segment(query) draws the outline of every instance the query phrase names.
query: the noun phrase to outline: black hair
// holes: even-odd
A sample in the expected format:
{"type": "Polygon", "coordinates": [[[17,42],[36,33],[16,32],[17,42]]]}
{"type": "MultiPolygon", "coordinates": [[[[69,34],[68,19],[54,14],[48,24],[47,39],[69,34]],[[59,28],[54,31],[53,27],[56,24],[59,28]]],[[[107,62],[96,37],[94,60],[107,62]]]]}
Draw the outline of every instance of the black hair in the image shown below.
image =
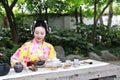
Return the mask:
{"type": "Polygon", "coordinates": [[[35,20],[33,23],[31,31],[31,35],[32,33],[33,35],[35,28],[40,26],[44,28],[46,32],[47,35],[48,31],[48,28],[47,21],[45,20],[35,20]]]}

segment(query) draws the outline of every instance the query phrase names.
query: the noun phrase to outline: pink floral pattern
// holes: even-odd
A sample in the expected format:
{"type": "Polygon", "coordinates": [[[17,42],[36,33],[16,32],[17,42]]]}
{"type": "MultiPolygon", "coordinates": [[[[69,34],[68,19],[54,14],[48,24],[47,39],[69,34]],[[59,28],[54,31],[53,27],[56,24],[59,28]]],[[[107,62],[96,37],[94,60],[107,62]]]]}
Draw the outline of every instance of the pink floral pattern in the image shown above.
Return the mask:
{"type": "MultiPolygon", "coordinates": [[[[40,53],[39,52],[41,53],[41,51],[37,51],[36,41],[34,39],[31,41],[27,42],[16,51],[11,58],[11,61],[15,60],[25,62],[23,63],[27,64],[27,62],[34,61],[38,60],[39,58],[40,57],[35,55],[40,53]]],[[[49,58],[56,58],[56,54],[54,49],[52,45],[50,43],[44,42],[43,41],[42,50],[43,51],[42,54],[44,54],[49,58]]]]}

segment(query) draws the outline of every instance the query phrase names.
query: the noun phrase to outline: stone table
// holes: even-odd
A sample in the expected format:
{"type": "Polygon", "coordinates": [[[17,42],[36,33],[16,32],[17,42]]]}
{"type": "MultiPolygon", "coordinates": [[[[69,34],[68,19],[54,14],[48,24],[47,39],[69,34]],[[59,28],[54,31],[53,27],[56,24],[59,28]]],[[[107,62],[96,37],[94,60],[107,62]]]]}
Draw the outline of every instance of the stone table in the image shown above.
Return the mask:
{"type": "Polygon", "coordinates": [[[0,76],[0,80],[120,80],[120,66],[115,65],[108,63],[94,60],[88,59],[86,60],[84,60],[80,61],[80,66],[75,67],[71,66],[71,67],[65,69],[61,67],[53,70],[44,68],[45,67],[41,68],[38,68],[38,71],[34,72],[28,69],[23,70],[21,73],[15,73],[14,68],[13,70],[12,68],[8,74],[4,76],[0,76]],[[92,62],[93,64],[82,63],[85,61],[92,62]]]}

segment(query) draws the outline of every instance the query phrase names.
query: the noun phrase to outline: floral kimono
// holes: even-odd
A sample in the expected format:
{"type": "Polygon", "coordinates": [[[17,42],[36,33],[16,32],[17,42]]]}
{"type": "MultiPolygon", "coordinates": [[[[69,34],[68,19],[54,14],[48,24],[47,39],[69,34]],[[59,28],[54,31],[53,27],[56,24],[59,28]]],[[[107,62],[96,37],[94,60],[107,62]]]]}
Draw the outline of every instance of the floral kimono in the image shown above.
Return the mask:
{"type": "Polygon", "coordinates": [[[11,66],[12,66],[17,62],[19,61],[23,63],[27,66],[27,63],[31,61],[34,61],[32,62],[37,61],[39,60],[39,56],[43,55],[44,53],[46,57],[47,55],[48,59],[56,58],[56,53],[53,46],[51,44],[44,41],[42,45],[42,49],[39,49],[37,46],[35,39],[34,39],[30,41],[25,43],[15,52],[11,58],[11,66]]]}

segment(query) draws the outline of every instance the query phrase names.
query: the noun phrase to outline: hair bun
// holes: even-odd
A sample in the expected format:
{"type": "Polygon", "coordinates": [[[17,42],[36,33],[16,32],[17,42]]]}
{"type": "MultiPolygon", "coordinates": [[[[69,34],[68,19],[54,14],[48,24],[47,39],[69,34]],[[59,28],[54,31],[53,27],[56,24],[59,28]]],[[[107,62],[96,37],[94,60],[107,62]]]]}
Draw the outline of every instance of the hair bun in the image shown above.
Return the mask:
{"type": "Polygon", "coordinates": [[[41,20],[39,19],[34,21],[32,26],[31,33],[32,35],[34,32],[35,28],[40,26],[44,28],[45,28],[47,34],[48,32],[48,28],[47,21],[45,20],[41,20]]]}

